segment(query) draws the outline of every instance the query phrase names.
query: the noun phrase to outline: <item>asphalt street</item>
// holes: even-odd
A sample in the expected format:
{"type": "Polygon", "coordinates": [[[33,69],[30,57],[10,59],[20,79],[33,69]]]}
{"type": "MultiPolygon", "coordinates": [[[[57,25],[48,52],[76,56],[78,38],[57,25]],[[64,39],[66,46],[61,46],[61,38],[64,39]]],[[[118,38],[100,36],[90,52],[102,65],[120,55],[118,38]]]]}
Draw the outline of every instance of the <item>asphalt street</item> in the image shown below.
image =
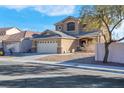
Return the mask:
{"type": "Polygon", "coordinates": [[[116,87],[123,88],[124,86],[124,74],[115,73],[100,71],[84,69],[67,67],[63,66],[58,66],[47,64],[30,63],[12,62],[1,62],[0,65],[0,87],[17,88],[95,88],[100,87],[100,88],[104,87],[107,88],[116,87]]]}

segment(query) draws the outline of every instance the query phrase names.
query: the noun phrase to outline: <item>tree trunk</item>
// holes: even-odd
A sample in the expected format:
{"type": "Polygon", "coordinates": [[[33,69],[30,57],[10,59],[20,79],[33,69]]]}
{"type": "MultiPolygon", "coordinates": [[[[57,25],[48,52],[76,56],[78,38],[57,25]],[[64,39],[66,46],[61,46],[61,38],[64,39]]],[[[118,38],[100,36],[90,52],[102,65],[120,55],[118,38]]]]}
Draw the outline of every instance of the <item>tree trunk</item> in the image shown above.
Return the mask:
{"type": "Polygon", "coordinates": [[[108,63],[109,50],[109,47],[110,43],[105,43],[105,53],[103,61],[103,63],[108,63]]]}

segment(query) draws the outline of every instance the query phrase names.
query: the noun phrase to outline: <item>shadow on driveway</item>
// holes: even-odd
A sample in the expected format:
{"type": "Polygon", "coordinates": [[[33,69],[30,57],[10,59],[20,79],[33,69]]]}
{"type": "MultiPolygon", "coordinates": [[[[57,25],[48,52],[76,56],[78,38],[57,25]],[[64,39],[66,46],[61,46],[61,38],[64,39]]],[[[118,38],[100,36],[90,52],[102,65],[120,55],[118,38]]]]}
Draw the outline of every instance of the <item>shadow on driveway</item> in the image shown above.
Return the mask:
{"type": "Polygon", "coordinates": [[[69,64],[78,65],[82,64],[80,65],[87,64],[91,64],[98,65],[111,66],[115,66],[124,67],[124,64],[122,63],[115,62],[117,63],[113,62],[103,63],[104,62],[95,61],[95,56],[90,56],[92,57],[87,57],[83,58],[75,59],[62,62],[59,64],[69,64]]]}
{"type": "Polygon", "coordinates": [[[61,64],[65,64],[76,63],[90,63],[90,64],[95,62],[95,56],[91,56],[93,57],[88,57],[75,59],[62,62],[61,63],[61,64]]]}
{"type": "Polygon", "coordinates": [[[7,81],[1,81],[0,83],[0,87],[16,87],[20,88],[18,87],[23,88],[98,88],[96,87],[105,88],[123,88],[124,86],[124,79],[122,78],[107,78],[98,76],[82,75],[75,75],[77,76],[72,76],[60,77],[44,78],[40,78],[24,79],[15,80],[7,81]]]}

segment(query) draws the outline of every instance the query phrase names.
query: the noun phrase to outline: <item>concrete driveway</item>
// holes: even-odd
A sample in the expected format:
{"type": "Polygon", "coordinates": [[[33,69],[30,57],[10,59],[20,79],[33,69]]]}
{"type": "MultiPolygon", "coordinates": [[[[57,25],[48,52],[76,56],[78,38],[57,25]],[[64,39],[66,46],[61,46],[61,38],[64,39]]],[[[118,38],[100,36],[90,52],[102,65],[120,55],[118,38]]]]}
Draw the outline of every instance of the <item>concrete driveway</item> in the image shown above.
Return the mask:
{"type": "Polygon", "coordinates": [[[46,54],[32,53],[18,53],[20,54],[15,54],[11,56],[5,56],[1,57],[3,56],[0,57],[0,61],[13,61],[26,62],[36,61],[36,59],[48,56],[52,55],[56,55],[54,54],[46,54]]]}

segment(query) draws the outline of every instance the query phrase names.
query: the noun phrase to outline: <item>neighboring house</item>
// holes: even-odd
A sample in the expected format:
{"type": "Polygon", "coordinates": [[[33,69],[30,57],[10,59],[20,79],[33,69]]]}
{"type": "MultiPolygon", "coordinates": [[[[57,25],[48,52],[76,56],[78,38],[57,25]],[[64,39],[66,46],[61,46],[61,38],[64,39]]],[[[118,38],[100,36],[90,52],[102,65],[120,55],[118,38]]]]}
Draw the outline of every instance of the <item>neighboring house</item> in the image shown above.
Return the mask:
{"type": "Polygon", "coordinates": [[[9,28],[0,28],[0,48],[3,48],[6,53],[11,51],[12,52],[17,52],[15,53],[20,52],[27,52],[31,51],[32,46],[32,42],[31,38],[35,36],[35,35],[39,33],[28,31],[22,31],[17,28],[11,27],[9,28]]]}
{"type": "Polygon", "coordinates": [[[0,28],[0,36],[11,35],[16,33],[21,32],[18,28],[12,27],[6,27],[4,28],[0,28]]]}
{"type": "Polygon", "coordinates": [[[15,34],[21,32],[18,28],[12,27],[6,27],[4,28],[0,28],[0,48],[3,48],[3,41],[7,39],[10,35],[15,34]]]}
{"type": "Polygon", "coordinates": [[[34,38],[33,39],[33,44],[32,48],[36,50],[37,52],[42,53],[66,53],[73,52],[81,50],[91,51],[93,52],[95,50],[95,46],[97,42],[100,42],[100,38],[101,36],[100,31],[94,31],[86,32],[84,31],[84,27],[86,24],[81,25],[80,23],[80,19],[78,18],[72,17],[70,16],[65,19],[55,24],[55,31],[53,30],[47,30],[43,32],[39,35],[34,38]]]}
{"type": "Polygon", "coordinates": [[[5,40],[3,41],[4,43],[4,48],[6,52],[10,52],[8,51],[12,50],[10,51],[18,53],[23,52],[31,52],[32,44],[32,40],[30,39],[34,36],[33,35],[37,34],[34,32],[26,31],[22,31],[22,32],[11,35],[5,40]]]}

